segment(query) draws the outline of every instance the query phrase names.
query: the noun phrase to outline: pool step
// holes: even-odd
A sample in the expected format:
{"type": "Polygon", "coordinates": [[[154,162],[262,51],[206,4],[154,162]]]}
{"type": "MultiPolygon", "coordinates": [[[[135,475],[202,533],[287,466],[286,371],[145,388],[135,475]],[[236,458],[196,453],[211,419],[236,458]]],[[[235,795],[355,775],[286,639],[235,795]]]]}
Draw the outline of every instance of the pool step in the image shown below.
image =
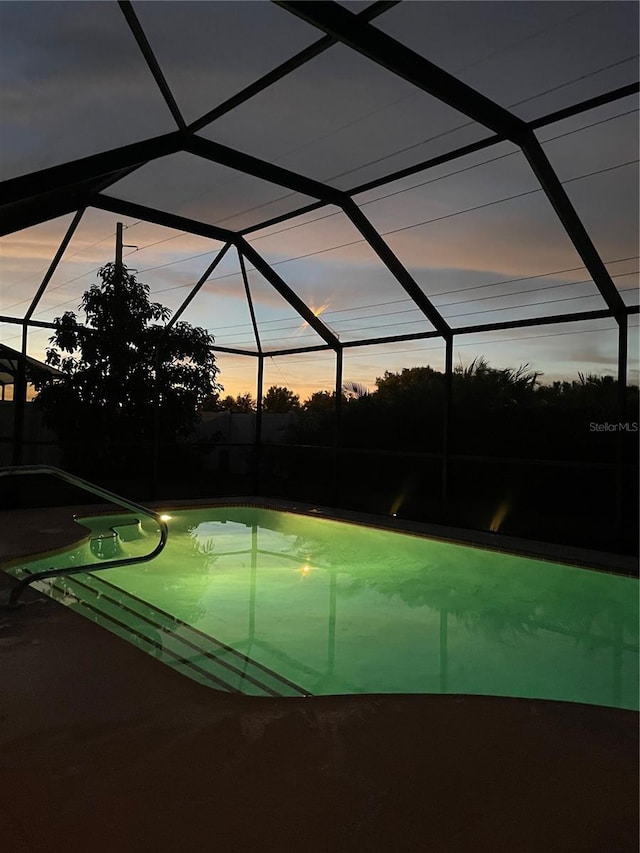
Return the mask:
{"type": "Polygon", "coordinates": [[[41,582],[38,588],[55,598],[73,598],[72,608],[86,617],[198,682],[222,691],[258,696],[308,696],[308,691],[227,645],[209,636],[167,613],[152,606],[106,581],[102,576],[83,573],[41,582]]]}

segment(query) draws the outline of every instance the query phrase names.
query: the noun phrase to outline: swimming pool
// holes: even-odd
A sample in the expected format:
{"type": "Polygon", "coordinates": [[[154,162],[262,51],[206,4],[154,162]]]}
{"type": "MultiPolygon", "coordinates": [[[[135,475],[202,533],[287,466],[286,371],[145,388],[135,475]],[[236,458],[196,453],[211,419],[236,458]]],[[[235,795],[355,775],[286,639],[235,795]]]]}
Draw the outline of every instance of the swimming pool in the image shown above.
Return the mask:
{"type": "MultiPolygon", "coordinates": [[[[293,696],[368,693],[451,693],[541,698],[638,709],[638,600],[636,579],[541,560],[318,517],[245,506],[171,511],[168,545],[152,562],[38,582],[38,588],[196,680],[221,690],[268,696],[293,696]]],[[[129,515],[77,519],[92,531],[92,541],[57,555],[11,569],[16,576],[54,566],[70,565],[148,551],[155,532],[152,522],[129,515]]]]}

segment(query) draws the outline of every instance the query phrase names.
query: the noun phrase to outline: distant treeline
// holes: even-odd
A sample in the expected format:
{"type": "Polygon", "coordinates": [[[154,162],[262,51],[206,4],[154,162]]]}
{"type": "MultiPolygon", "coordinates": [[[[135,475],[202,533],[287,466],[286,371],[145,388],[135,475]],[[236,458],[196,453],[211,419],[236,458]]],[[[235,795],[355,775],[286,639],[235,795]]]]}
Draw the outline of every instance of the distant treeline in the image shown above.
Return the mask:
{"type": "MultiPolygon", "coordinates": [[[[578,374],[578,380],[541,384],[540,374],[525,364],[517,368],[494,368],[483,358],[476,358],[467,368],[457,367],[453,375],[450,426],[450,451],[459,454],[530,458],[587,459],[593,461],[614,461],[618,445],[612,436],[621,434],[625,457],[629,461],[637,460],[638,416],[638,386],[627,387],[625,411],[621,411],[617,383],[615,377],[578,374]]],[[[444,438],[445,374],[428,366],[386,372],[376,380],[374,391],[352,383],[343,387],[340,445],[346,447],[440,453],[444,438]]],[[[299,416],[288,437],[292,444],[331,445],[336,441],[335,392],[317,391],[303,402],[287,387],[271,386],[263,399],[263,413],[299,412],[299,416]]],[[[256,404],[249,393],[238,397],[208,398],[204,410],[254,411],[256,404]]]]}

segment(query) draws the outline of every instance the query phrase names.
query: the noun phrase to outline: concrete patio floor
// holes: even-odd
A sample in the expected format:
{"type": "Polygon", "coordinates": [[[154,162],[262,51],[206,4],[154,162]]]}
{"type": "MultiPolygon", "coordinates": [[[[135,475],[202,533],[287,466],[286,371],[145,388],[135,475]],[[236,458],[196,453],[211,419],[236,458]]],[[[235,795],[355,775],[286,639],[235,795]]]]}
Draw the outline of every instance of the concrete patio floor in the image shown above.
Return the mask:
{"type": "MultiPolygon", "coordinates": [[[[300,699],[258,699],[219,693],[198,685],[50,599],[29,590],[18,612],[0,611],[0,786],[0,849],[9,853],[114,853],[163,853],[175,850],[232,853],[362,851],[491,851],[495,853],[630,851],[638,850],[638,717],[632,712],[567,703],[474,696],[343,696],[300,699]]],[[[53,514],[44,529],[62,542],[74,532],[53,514]]],[[[14,580],[0,571],[0,594],[4,602],[14,580]]],[[[12,557],[20,550],[16,533],[12,557]]]]}

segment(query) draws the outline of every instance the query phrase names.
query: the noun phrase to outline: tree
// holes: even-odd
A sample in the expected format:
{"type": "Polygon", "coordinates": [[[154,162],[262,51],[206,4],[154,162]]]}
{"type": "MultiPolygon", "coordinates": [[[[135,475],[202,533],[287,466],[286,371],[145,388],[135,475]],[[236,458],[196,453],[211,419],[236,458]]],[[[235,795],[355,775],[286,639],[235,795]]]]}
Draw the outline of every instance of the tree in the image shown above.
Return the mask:
{"type": "Polygon", "coordinates": [[[249,413],[255,411],[256,406],[251,394],[249,392],[242,394],[238,394],[235,398],[229,395],[222,400],[219,405],[219,409],[223,411],[229,411],[235,413],[249,413]]]}
{"type": "Polygon", "coordinates": [[[305,413],[318,415],[327,414],[333,414],[335,410],[335,392],[331,392],[326,390],[320,390],[313,393],[303,402],[302,409],[305,413]]]}
{"type": "Polygon", "coordinates": [[[443,387],[442,383],[443,375],[427,365],[418,367],[404,368],[398,373],[385,371],[384,376],[376,379],[377,396],[382,401],[397,405],[402,402],[413,405],[417,402],[422,402],[434,394],[440,395],[443,387]]]}
{"type": "Polygon", "coordinates": [[[103,450],[92,447],[89,452],[100,461],[106,452],[110,467],[118,460],[130,463],[140,456],[140,447],[127,450],[123,443],[143,443],[148,449],[153,439],[157,424],[162,441],[172,441],[189,433],[205,400],[223,389],[216,381],[218,370],[212,349],[214,338],[202,329],[180,321],[168,330],[158,321],[168,321],[170,310],[149,300],[149,288],[122,266],[120,275],[115,264],[110,263],[98,270],[99,281],[86,291],[79,306],[86,318],[85,327],[79,324],[75,313],[70,311],[55,320],[56,328],[49,342],[53,345],[47,352],[47,363],[61,370],[67,379],[63,382],[48,380],[40,384],[38,399],[46,424],[57,432],[66,457],[82,458],[81,443],[99,441],[103,450]],[[155,412],[158,405],[161,416],[156,421],[155,412]]]}
{"type": "Polygon", "coordinates": [[[529,364],[522,364],[517,368],[492,368],[486,358],[481,356],[475,358],[466,368],[459,366],[454,370],[455,400],[464,406],[481,407],[492,410],[498,408],[520,406],[534,403],[541,373],[530,368],[529,364]]]}
{"type": "Polygon", "coordinates": [[[348,381],[343,384],[343,395],[346,400],[354,400],[369,396],[370,392],[368,388],[361,383],[353,381],[348,381]]]}
{"type": "Polygon", "coordinates": [[[263,399],[263,411],[268,414],[279,413],[287,413],[291,411],[299,411],[300,407],[300,403],[299,396],[295,394],[289,389],[283,386],[274,385],[269,388],[263,399]]]}
{"type": "Polygon", "coordinates": [[[219,392],[214,392],[206,397],[203,401],[201,408],[201,412],[219,412],[222,408],[222,404],[220,398],[219,392]]]}

